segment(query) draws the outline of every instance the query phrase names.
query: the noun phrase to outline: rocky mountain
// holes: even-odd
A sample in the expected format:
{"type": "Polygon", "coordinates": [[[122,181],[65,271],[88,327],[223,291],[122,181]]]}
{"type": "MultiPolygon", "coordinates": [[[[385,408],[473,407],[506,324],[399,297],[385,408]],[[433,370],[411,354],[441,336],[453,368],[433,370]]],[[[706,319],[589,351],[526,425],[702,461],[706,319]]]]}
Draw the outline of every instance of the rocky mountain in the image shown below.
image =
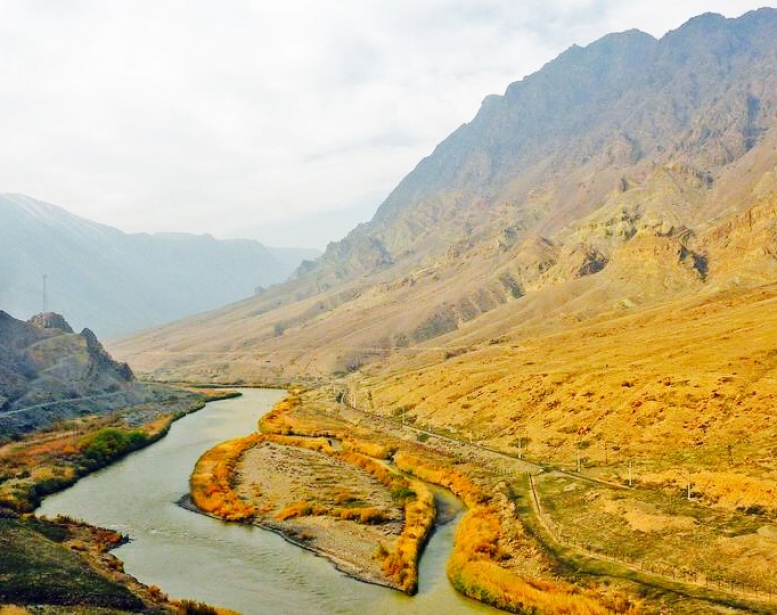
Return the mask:
{"type": "Polygon", "coordinates": [[[4,194],[0,199],[0,307],[12,313],[24,315],[40,311],[42,307],[55,309],[82,326],[87,324],[102,336],[110,336],[154,326],[251,296],[257,288],[281,282],[306,258],[315,258],[316,251],[269,248],[252,240],[217,240],[207,235],[173,234],[126,234],[116,229],[77,217],[60,208],[25,196],[4,194]],[[43,306],[45,276],[47,306],[43,306]]]}
{"type": "Polygon", "coordinates": [[[558,330],[606,314],[620,314],[654,304],[772,282],[777,274],[777,44],[777,9],[760,9],[731,20],[715,14],[701,15],[658,40],[637,30],[607,36],[584,48],[574,46],[537,72],[509,86],[504,95],[486,97],[476,117],[449,136],[396,187],[371,220],[328,248],[319,260],[301,265],[291,281],[224,309],[117,342],[112,349],[141,369],[161,376],[261,380],[351,372],[392,354],[406,360],[423,353],[449,354],[461,346],[558,330]]]}
{"type": "Polygon", "coordinates": [[[71,418],[87,414],[102,414],[121,407],[127,407],[155,399],[155,391],[137,383],[128,364],[115,362],[88,328],[77,335],[61,315],[53,313],[40,313],[25,323],[0,310],[0,436],[12,435],[43,427],[64,418],[71,418]]]}

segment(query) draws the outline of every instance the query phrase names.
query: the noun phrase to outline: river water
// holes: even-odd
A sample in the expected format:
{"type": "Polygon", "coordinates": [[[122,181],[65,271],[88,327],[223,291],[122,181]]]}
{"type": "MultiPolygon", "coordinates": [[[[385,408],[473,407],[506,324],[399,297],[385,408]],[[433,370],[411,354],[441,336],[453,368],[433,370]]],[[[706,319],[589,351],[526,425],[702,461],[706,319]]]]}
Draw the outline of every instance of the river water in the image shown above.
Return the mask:
{"type": "Polygon", "coordinates": [[[247,389],[242,397],[211,403],[200,411],[175,423],[166,438],[80,481],[72,487],[46,499],[36,513],[49,516],[67,515],[130,535],[131,541],[113,552],[125,563],[125,570],[146,584],[158,586],[172,597],[193,599],[236,610],[247,615],[357,614],[362,615],[492,613],[500,612],[463,597],[453,590],[444,574],[457,519],[435,530],[421,560],[418,595],[411,597],[389,589],[358,582],[337,571],[328,561],[284,541],[281,537],[260,528],[227,523],[180,508],[176,503],[188,490],[188,478],[199,456],[217,443],[245,435],[256,428],[257,420],[285,393],[273,390],[247,389]]]}

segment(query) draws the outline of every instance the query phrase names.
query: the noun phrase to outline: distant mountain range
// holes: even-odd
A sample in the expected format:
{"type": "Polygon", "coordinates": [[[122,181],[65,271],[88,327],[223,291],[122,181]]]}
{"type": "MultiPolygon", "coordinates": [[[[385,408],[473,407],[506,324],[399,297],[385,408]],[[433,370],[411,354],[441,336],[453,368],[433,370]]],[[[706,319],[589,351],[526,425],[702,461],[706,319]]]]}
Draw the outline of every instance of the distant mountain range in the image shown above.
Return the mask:
{"type": "Polygon", "coordinates": [[[662,301],[756,286],[777,280],[777,36],[777,9],[760,9],[733,20],[705,13],[658,40],[637,30],[609,35],[584,48],[573,46],[538,72],[510,85],[504,95],[487,97],[476,117],[449,136],[396,187],[371,220],[328,248],[322,258],[299,267],[293,279],[241,303],[113,344],[114,351],[142,371],[168,377],[268,380],[347,373],[389,355],[438,351],[443,357],[463,344],[499,342],[583,322],[603,314],[620,314],[662,301]]]}
{"type": "Polygon", "coordinates": [[[253,295],[257,289],[283,281],[305,259],[315,258],[319,253],[314,250],[269,248],[254,240],[218,240],[208,235],[171,234],[131,234],[75,216],[60,208],[22,195],[0,194],[0,309],[24,318],[43,309],[59,311],[79,327],[88,326],[101,336],[111,336],[147,328],[221,306],[253,295]]]}

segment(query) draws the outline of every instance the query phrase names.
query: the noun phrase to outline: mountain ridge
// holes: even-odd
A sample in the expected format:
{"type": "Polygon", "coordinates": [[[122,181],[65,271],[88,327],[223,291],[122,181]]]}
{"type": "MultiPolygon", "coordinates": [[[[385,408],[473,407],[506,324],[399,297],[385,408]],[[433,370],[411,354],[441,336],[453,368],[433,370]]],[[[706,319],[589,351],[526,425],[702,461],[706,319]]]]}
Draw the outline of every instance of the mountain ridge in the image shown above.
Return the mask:
{"type": "Polygon", "coordinates": [[[0,307],[15,313],[28,314],[40,311],[43,297],[42,276],[46,276],[48,302],[75,322],[89,325],[102,335],[114,335],[157,325],[194,313],[214,308],[253,294],[257,288],[280,282],[292,272],[303,258],[311,257],[315,252],[289,249],[270,249],[253,240],[218,240],[209,235],[126,233],[112,227],[76,216],[56,206],[22,195],[0,195],[0,253],[6,253],[0,275],[0,307]]]}
{"type": "MultiPolygon", "coordinates": [[[[361,368],[395,351],[456,343],[457,336],[469,336],[473,329],[493,329],[483,315],[508,310],[517,322],[532,312],[542,293],[567,305],[566,316],[548,319],[558,326],[604,313],[743,284],[769,283],[773,270],[769,255],[776,241],[768,217],[758,216],[757,242],[748,250],[757,257],[748,276],[737,276],[743,258],[725,238],[727,225],[747,225],[748,211],[757,206],[767,211],[777,199],[775,146],[777,142],[777,47],[771,34],[777,27],[777,9],[762,9],[735,19],[703,14],[657,40],[634,31],[606,36],[584,48],[572,47],[537,72],[507,87],[504,96],[488,96],[475,118],[452,133],[392,191],[373,218],[327,248],[321,258],[300,268],[289,283],[217,312],[113,344],[116,352],[156,375],[264,379],[343,373],[361,368]]],[[[504,332],[514,327],[505,319],[504,332]]]]}

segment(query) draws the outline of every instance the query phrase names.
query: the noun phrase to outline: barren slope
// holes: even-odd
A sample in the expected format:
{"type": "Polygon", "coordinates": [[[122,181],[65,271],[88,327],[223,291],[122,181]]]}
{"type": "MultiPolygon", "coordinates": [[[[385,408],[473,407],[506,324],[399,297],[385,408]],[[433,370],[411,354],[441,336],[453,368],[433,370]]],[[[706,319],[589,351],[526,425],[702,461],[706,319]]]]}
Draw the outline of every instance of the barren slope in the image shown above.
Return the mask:
{"type": "Polygon", "coordinates": [[[772,223],[777,183],[777,10],[763,9],[733,20],[703,14],[659,41],[635,31],[608,36],[584,49],[573,47],[535,74],[510,86],[504,96],[487,98],[476,118],[456,131],[410,174],[380,207],[374,219],[329,248],[321,259],[298,270],[295,279],[243,302],[114,343],[110,350],[139,370],[159,377],[252,382],[346,373],[398,352],[405,358],[437,347],[442,355],[462,345],[497,338],[518,325],[534,334],[605,314],[774,280],[777,243],[772,223]]]}

